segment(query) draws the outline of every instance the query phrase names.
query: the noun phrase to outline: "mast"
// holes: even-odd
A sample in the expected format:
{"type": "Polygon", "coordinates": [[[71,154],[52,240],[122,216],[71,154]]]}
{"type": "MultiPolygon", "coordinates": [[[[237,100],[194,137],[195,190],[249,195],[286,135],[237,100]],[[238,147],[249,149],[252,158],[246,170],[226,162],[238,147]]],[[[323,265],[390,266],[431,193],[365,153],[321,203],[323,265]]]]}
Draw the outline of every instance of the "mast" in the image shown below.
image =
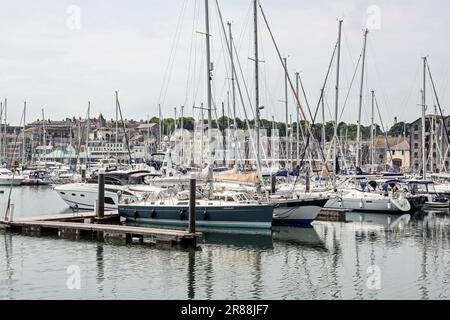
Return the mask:
{"type": "Polygon", "coordinates": [[[4,137],[4,142],[3,146],[4,150],[4,157],[6,160],[8,156],[7,153],[7,126],[8,128],[7,121],[7,103],[8,101],[5,97],[4,104],[4,124],[5,128],[4,137]]]}
{"type": "Polygon", "coordinates": [[[163,122],[161,109],[161,105],[159,104],[158,108],[159,114],[159,149],[162,149],[162,143],[163,139],[162,134],[163,136],[163,122]]]}
{"type": "Polygon", "coordinates": [[[289,113],[288,106],[289,108],[288,101],[288,71],[287,58],[284,58],[285,70],[286,70],[285,75],[285,116],[286,136],[286,154],[286,168],[289,169],[288,162],[289,164],[289,136],[290,138],[289,131],[289,113]]]}
{"type": "Polygon", "coordinates": [[[118,91],[115,92],[116,98],[116,137],[115,141],[116,147],[115,145],[116,155],[116,160],[118,164],[119,162],[118,152],[119,134],[119,128],[118,123],[119,113],[119,109],[118,105],[119,105],[118,101],[119,101],[118,95],[118,91]]]}
{"type": "Polygon", "coordinates": [[[325,148],[326,140],[326,130],[325,113],[325,106],[324,99],[325,99],[324,95],[324,91],[325,90],[321,89],[321,93],[322,99],[321,103],[322,105],[322,142],[322,148],[325,148]]]}
{"type": "Polygon", "coordinates": [[[374,109],[375,103],[374,105],[375,97],[375,91],[373,90],[371,91],[372,97],[371,118],[371,132],[370,136],[371,142],[371,154],[370,158],[371,164],[372,166],[374,163],[374,151],[375,147],[374,142],[375,131],[374,116],[374,109]]]}
{"type": "Polygon", "coordinates": [[[88,101],[87,121],[86,136],[86,145],[85,150],[86,162],[86,166],[88,166],[89,160],[89,144],[90,126],[90,115],[91,103],[92,102],[88,101]]]}
{"type": "Polygon", "coordinates": [[[341,48],[341,42],[342,26],[343,20],[339,20],[338,42],[337,55],[337,60],[336,83],[336,87],[335,110],[335,125],[334,129],[333,148],[333,152],[334,174],[335,172],[334,179],[334,184],[336,184],[336,178],[338,161],[337,156],[337,149],[338,129],[339,95],[340,68],[341,48]]]}
{"type": "Polygon", "coordinates": [[[206,57],[207,69],[206,67],[207,73],[207,100],[208,122],[208,164],[211,165],[212,163],[212,151],[210,150],[211,146],[212,138],[212,83],[212,73],[213,69],[211,61],[210,34],[209,8],[209,0],[205,0],[205,15],[206,37],[206,57]]]}
{"type": "Polygon", "coordinates": [[[4,108],[3,103],[4,102],[0,101],[0,165],[2,164],[3,154],[3,135],[5,134],[3,124],[3,116],[4,108]]]}
{"type": "Polygon", "coordinates": [[[256,114],[255,112],[256,118],[255,122],[256,134],[256,154],[257,162],[256,160],[258,174],[260,174],[261,167],[260,156],[260,112],[261,108],[260,108],[259,85],[259,59],[258,36],[258,17],[257,4],[258,0],[253,1],[254,7],[253,5],[254,17],[254,49],[255,57],[254,55],[255,69],[255,104],[256,114]]]}
{"type": "Polygon", "coordinates": [[[180,164],[183,165],[184,165],[184,106],[181,106],[181,142],[181,157],[180,164]]]}
{"type": "Polygon", "coordinates": [[[43,151],[45,154],[44,160],[46,160],[46,147],[47,143],[45,126],[45,120],[44,109],[42,109],[43,128],[43,137],[42,139],[43,151]]]}
{"type": "Polygon", "coordinates": [[[426,140],[426,75],[427,61],[427,57],[423,57],[423,66],[424,70],[423,77],[422,100],[422,170],[423,172],[422,177],[425,181],[426,177],[426,152],[425,148],[426,140]]]}
{"type": "Polygon", "coordinates": [[[275,118],[276,117],[272,116],[272,135],[271,133],[272,139],[272,168],[275,167],[275,132],[276,128],[275,123],[275,118]]]}
{"type": "Polygon", "coordinates": [[[237,127],[236,106],[236,96],[235,85],[234,70],[235,68],[234,63],[233,44],[232,25],[229,21],[228,23],[229,31],[230,53],[231,70],[232,70],[231,74],[232,96],[233,115],[234,121],[233,119],[234,127],[233,133],[234,151],[234,168],[237,169],[237,165],[238,161],[237,158],[237,127]]]}
{"type": "MultiPolygon", "coordinates": [[[[296,146],[296,154],[297,162],[299,165],[300,151],[300,117],[299,108],[295,108],[297,109],[297,114],[296,137],[297,141],[296,146]]],[[[300,76],[298,72],[296,74],[296,92],[297,96],[300,96],[299,85],[299,78],[300,76]]]]}
{"type": "Polygon", "coordinates": [[[23,119],[23,126],[24,124],[23,131],[23,135],[22,156],[22,168],[25,164],[26,160],[26,136],[25,132],[26,128],[26,106],[27,104],[25,100],[24,104],[23,119]]]}
{"type": "Polygon", "coordinates": [[[364,39],[363,56],[362,60],[361,81],[360,91],[359,104],[358,118],[357,131],[357,138],[356,159],[356,167],[361,167],[361,163],[362,164],[360,151],[361,147],[361,118],[363,99],[364,83],[366,52],[368,29],[365,29],[364,34],[364,39]]]}

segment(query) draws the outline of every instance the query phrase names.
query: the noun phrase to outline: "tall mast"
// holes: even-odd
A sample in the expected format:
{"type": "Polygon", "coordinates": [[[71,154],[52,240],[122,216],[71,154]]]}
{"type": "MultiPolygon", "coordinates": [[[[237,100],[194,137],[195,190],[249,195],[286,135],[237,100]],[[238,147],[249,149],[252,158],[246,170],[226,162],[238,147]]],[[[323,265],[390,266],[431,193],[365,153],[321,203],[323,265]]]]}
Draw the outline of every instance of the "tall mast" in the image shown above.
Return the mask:
{"type": "Polygon", "coordinates": [[[118,105],[119,105],[118,101],[119,101],[118,95],[118,91],[115,92],[116,98],[116,137],[115,141],[116,147],[115,146],[116,154],[116,160],[119,164],[118,150],[119,136],[119,128],[118,123],[119,113],[119,109],[118,105]]]}
{"type": "Polygon", "coordinates": [[[46,147],[47,143],[45,126],[45,120],[44,109],[42,109],[43,128],[43,136],[42,141],[43,151],[45,156],[44,158],[46,161],[46,147]]]}
{"type": "Polygon", "coordinates": [[[288,106],[289,108],[288,99],[288,71],[287,58],[284,58],[285,70],[286,70],[285,75],[285,116],[286,136],[286,167],[288,170],[289,166],[288,167],[289,160],[289,136],[290,138],[289,131],[289,113],[288,106]]]}
{"type": "Polygon", "coordinates": [[[3,118],[4,108],[3,103],[4,102],[0,101],[0,165],[2,164],[3,154],[3,135],[5,134],[3,124],[3,118]]]}
{"type": "Polygon", "coordinates": [[[205,15],[206,37],[206,57],[207,69],[206,67],[207,73],[207,100],[208,122],[208,164],[212,164],[212,153],[211,149],[212,135],[212,83],[211,85],[212,79],[212,66],[211,62],[210,33],[209,8],[209,0],[205,0],[205,15]]]}
{"type": "Polygon", "coordinates": [[[366,50],[368,30],[367,28],[364,32],[364,39],[363,56],[362,61],[361,80],[359,106],[358,116],[357,133],[357,138],[356,159],[356,167],[360,167],[362,163],[361,158],[360,150],[361,148],[361,117],[363,100],[364,84],[365,67],[366,57],[366,50]]]}
{"type": "Polygon", "coordinates": [[[162,129],[163,123],[161,108],[161,107],[160,103],[158,107],[159,115],[159,149],[162,149],[162,145],[163,137],[162,138],[163,132],[163,127],[162,129]]]}
{"type": "Polygon", "coordinates": [[[272,116],[272,135],[271,133],[272,139],[272,167],[276,166],[275,165],[275,132],[276,128],[275,123],[275,118],[276,117],[272,116]]]}
{"type": "Polygon", "coordinates": [[[26,160],[26,136],[25,132],[26,128],[26,106],[27,104],[25,100],[24,104],[23,119],[23,137],[22,154],[22,168],[25,164],[26,160]]]}
{"type": "Polygon", "coordinates": [[[427,61],[427,57],[423,57],[423,78],[422,99],[422,169],[423,173],[422,176],[425,181],[426,177],[426,171],[427,173],[426,166],[426,152],[425,148],[426,140],[426,77],[427,61]]]}
{"type": "Polygon", "coordinates": [[[342,26],[343,20],[339,20],[338,43],[337,63],[336,80],[336,87],[335,110],[335,125],[334,129],[333,148],[333,155],[334,171],[335,173],[334,178],[334,182],[336,182],[337,166],[338,159],[337,158],[337,149],[338,129],[339,95],[340,68],[341,48],[341,42],[342,26]]]}
{"type": "Polygon", "coordinates": [[[259,174],[261,169],[260,154],[260,108],[259,85],[259,59],[258,36],[258,17],[257,4],[258,0],[253,0],[254,8],[253,7],[254,14],[254,49],[255,57],[254,55],[255,69],[255,99],[256,119],[255,123],[256,133],[256,148],[257,168],[259,174]]]}
{"type": "Polygon", "coordinates": [[[231,73],[232,96],[233,114],[234,122],[233,120],[234,128],[233,132],[234,150],[234,168],[237,169],[237,127],[236,106],[236,96],[235,87],[234,68],[235,70],[234,62],[233,45],[232,24],[228,21],[229,33],[230,51],[231,73]]]}
{"type": "Polygon", "coordinates": [[[85,149],[86,161],[86,166],[88,166],[89,162],[89,144],[90,126],[90,115],[91,103],[92,102],[88,101],[87,122],[86,135],[86,145],[85,149]]]}
{"type": "Polygon", "coordinates": [[[322,99],[321,104],[322,102],[322,148],[325,148],[326,140],[326,130],[325,113],[325,104],[324,99],[325,99],[324,95],[324,91],[325,90],[321,89],[321,93],[322,99]]]}
{"type": "Polygon", "coordinates": [[[3,139],[4,137],[4,142],[3,146],[4,150],[4,157],[6,160],[8,156],[7,153],[7,117],[7,103],[8,101],[5,97],[4,104],[4,119],[5,133],[3,139]]]}
{"type": "Polygon", "coordinates": [[[181,159],[180,164],[183,165],[184,165],[184,106],[181,106],[181,131],[180,129],[181,135],[181,159]]]}
{"type": "MultiPolygon", "coordinates": [[[[299,108],[295,108],[297,109],[297,116],[296,135],[296,141],[297,139],[296,148],[296,156],[298,164],[299,164],[300,152],[300,119],[299,108]]],[[[298,97],[300,97],[299,84],[299,80],[300,76],[298,72],[296,74],[296,93],[298,97]]]]}
{"type": "Polygon", "coordinates": [[[375,146],[374,142],[375,134],[374,112],[375,91],[373,90],[371,91],[372,97],[371,118],[371,132],[370,136],[371,142],[371,154],[370,158],[371,164],[372,166],[374,163],[374,152],[375,146]]]}

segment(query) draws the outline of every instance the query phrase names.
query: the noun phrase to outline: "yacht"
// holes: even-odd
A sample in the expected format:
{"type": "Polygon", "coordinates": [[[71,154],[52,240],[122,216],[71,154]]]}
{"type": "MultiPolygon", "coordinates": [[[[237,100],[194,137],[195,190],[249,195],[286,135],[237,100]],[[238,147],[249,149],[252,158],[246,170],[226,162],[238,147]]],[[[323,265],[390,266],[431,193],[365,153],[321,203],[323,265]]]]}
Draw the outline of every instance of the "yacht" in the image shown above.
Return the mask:
{"type": "Polygon", "coordinates": [[[25,178],[21,175],[13,173],[12,171],[5,168],[0,168],[0,185],[3,186],[17,186],[21,185],[25,178]]]}
{"type": "Polygon", "coordinates": [[[404,191],[398,190],[397,183],[390,183],[384,182],[381,190],[380,190],[376,181],[372,181],[368,183],[367,189],[365,185],[360,189],[355,188],[347,190],[343,190],[333,193],[324,208],[342,209],[370,212],[379,212],[383,213],[388,212],[409,212],[412,208],[404,191]]]}
{"type": "MultiPolygon", "coordinates": [[[[201,194],[197,194],[196,205],[196,225],[203,228],[248,229],[272,229],[273,206],[269,204],[262,204],[255,200],[251,195],[241,192],[224,192],[216,195],[209,199],[201,194]]],[[[189,196],[188,192],[178,192],[171,189],[163,191],[152,200],[147,200],[138,202],[121,204],[119,206],[119,215],[128,221],[148,223],[154,225],[184,227],[188,226],[189,214],[189,196]]]]}
{"type": "MultiPolygon", "coordinates": [[[[130,190],[130,186],[143,184],[145,179],[154,173],[143,170],[138,171],[131,170],[127,171],[114,171],[105,173],[105,209],[110,210],[118,210],[118,203],[122,200],[133,198],[139,198],[140,192],[130,190]]],[[[54,189],[58,194],[72,209],[87,210],[93,210],[98,199],[98,177],[95,172],[85,183],[75,183],[57,186],[54,189]]]]}

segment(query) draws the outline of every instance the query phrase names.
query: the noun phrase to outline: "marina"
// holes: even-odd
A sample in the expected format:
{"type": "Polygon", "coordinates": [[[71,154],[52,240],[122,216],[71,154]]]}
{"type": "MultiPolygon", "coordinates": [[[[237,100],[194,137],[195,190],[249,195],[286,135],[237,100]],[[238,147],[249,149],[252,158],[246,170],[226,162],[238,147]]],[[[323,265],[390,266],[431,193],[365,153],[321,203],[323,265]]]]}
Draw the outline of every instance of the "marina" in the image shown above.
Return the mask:
{"type": "MultiPolygon", "coordinates": [[[[386,32],[381,26],[379,6],[368,7],[366,26],[359,26],[361,6],[346,17],[313,19],[306,13],[327,11],[304,9],[305,3],[289,1],[277,8],[271,1],[247,0],[245,5],[214,0],[180,0],[173,7],[165,4],[143,4],[140,13],[126,3],[106,9],[122,23],[117,25],[91,17],[103,4],[82,7],[71,5],[65,30],[39,31],[34,37],[48,39],[38,48],[44,48],[43,71],[35,53],[36,43],[26,51],[0,36],[0,71],[7,76],[0,78],[0,300],[42,299],[223,300],[307,300],[450,299],[450,218],[450,117],[445,115],[450,89],[450,67],[436,43],[414,44],[407,51],[388,35],[398,21],[387,14],[386,32]],[[35,68],[41,71],[36,79],[27,73],[35,68]],[[305,22],[309,28],[289,26],[305,22]],[[404,71],[417,69],[415,77],[404,71]]],[[[398,39],[405,39],[404,30],[396,30],[398,39]]]]}
{"type": "MultiPolygon", "coordinates": [[[[441,281],[449,272],[449,221],[447,215],[422,213],[412,214],[410,221],[397,229],[388,227],[388,215],[354,213],[347,218],[353,222],[317,222],[311,229],[276,227],[272,232],[231,234],[226,232],[203,232],[198,244],[202,249],[194,251],[127,243],[123,241],[100,241],[73,237],[61,238],[54,236],[29,236],[0,230],[0,269],[0,299],[7,299],[121,299],[148,299],[165,300],[168,296],[175,299],[449,299],[449,287],[441,281]],[[68,267],[79,266],[81,273],[81,290],[68,290],[66,286],[68,267]],[[367,281],[372,274],[368,268],[374,265],[382,267],[381,290],[372,290],[367,287],[367,281]]],[[[25,196],[34,203],[37,198],[45,198],[54,204],[40,209],[25,203],[21,204],[21,210],[17,212],[17,219],[23,219],[23,212],[27,212],[25,219],[40,218],[47,212],[60,217],[59,211],[65,209],[65,204],[48,186],[30,190],[22,189],[16,193],[15,199],[25,196]]]]}

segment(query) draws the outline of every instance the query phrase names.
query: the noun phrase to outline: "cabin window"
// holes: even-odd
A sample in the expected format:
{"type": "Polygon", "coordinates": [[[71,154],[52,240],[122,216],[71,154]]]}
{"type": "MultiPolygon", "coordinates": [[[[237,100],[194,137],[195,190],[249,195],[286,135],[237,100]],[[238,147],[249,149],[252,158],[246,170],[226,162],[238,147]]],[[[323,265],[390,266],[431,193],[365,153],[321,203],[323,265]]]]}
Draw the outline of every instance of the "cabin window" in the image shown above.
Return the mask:
{"type": "Polygon", "coordinates": [[[188,205],[188,202],[180,202],[176,205],[188,205]]]}
{"type": "Polygon", "coordinates": [[[85,197],[85,195],[83,194],[81,194],[80,197],[85,197]]]}
{"type": "Polygon", "coordinates": [[[75,196],[77,195],[73,193],[72,196],[76,197],[75,196]]]}
{"type": "Polygon", "coordinates": [[[65,195],[67,193],[63,192],[60,192],[61,195],[65,195]]]}
{"type": "Polygon", "coordinates": [[[105,197],[105,204],[109,204],[114,205],[115,203],[113,199],[109,197],[105,197]]]}

